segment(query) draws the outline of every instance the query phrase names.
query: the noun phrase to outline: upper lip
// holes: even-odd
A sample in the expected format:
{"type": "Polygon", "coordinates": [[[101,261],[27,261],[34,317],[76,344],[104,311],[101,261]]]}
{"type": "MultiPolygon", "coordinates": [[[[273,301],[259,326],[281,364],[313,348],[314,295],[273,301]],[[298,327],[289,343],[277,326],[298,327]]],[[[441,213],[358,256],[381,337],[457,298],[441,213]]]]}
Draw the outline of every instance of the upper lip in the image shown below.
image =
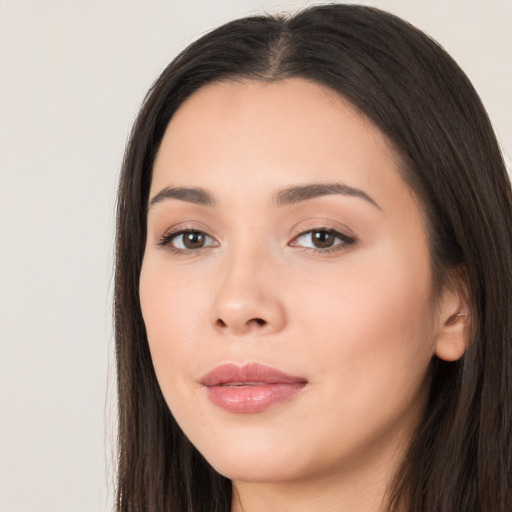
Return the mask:
{"type": "Polygon", "coordinates": [[[201,384],[207,387],[229,384],[241,384],[254,385],[258,384],[262,385],[267,384],[283,384],[306,383],[306,378],[291,375],[269,366],[257,363],[250,363],[240,366],[230,363],[217,366],[201,379],[201,384]]]}

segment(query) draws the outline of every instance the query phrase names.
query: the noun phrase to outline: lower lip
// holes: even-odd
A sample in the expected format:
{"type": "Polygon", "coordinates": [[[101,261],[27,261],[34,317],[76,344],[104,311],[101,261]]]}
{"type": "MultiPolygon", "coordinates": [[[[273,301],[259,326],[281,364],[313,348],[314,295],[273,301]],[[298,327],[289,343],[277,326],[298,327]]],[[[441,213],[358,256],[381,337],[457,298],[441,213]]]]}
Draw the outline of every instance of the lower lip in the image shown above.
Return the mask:
{"type": "Polygon", "coordinates": [[[222,385],[206,387],[209,399],[217,406],[233,413],[245,414],[249,414],[261,412],[267,409],[273,405],[293,397],[305,387],[306,383],[272,383],[272,384],[237,386],[222,385]]]}

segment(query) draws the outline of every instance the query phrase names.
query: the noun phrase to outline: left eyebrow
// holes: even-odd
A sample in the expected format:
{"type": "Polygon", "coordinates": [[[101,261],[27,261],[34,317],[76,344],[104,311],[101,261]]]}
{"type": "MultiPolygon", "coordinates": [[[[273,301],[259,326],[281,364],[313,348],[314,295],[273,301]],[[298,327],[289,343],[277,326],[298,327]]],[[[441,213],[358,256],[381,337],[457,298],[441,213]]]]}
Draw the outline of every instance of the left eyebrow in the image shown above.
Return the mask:
{"type": "Polygon", "coordinates": [[[277,193],[274,199],[277,206],[282,206],[295,204],[304,201],[323,196],[337,194],[348,196],[356,197],[364,200],[371,204],[380,210],[382,210],[376,201],[363,191],[359,189],[347,186],[341,183],[315,183],[313,184],[303,185],[291,187],[282,190],[277,193]]]}

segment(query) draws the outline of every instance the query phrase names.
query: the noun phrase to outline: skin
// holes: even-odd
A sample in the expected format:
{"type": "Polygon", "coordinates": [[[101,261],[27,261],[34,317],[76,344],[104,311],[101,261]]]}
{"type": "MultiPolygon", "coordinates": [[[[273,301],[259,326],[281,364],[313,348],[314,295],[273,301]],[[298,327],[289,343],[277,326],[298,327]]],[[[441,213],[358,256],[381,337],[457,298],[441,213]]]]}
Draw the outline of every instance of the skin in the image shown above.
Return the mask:
{"type": "Polygon", "coordinates": [[[342,98],[324,87],[298,78],[269,83],[246,81],[218,83],[201,88],[182,105],[169,124],[154,165],[148,216],[148,236],[140,280],[141,305],[156,374],[169,408],[187,436],[216,470],[234,481],[233,511],[292,511],[330,510],[379,511],[386,487],[402,457],[426,404],[429,364],[434,354],[453,360],[463,353],[462,331],[456,316],[462,309],[460,294],[447,290],[434,299],[428,244],[422,211],[397,169],[400,162],[381,132],[342,98]],[[210,402],[200,378],[220,364],[258,362],[306,379],[308,384],[300,393],[257,414],[232,414],[210,402]],[[279,190],[315,183],[338,183],[357,189],[368,196],[332,193],[285,205],[276,204],[275,197],[279,190]],[[167,198],[150,203],[166,187],[202,188],[215,198],[215,204],[197,204],[183,198],[167,198]],[[161,241],[171,230],[195,230],[207,234],[203,248],[185,249],[183,235],[161,241]],[[323,236],[326,229],[341,232],[345,237],[333,237],[331,248],[316,248],[311,231],[323,236]]]}

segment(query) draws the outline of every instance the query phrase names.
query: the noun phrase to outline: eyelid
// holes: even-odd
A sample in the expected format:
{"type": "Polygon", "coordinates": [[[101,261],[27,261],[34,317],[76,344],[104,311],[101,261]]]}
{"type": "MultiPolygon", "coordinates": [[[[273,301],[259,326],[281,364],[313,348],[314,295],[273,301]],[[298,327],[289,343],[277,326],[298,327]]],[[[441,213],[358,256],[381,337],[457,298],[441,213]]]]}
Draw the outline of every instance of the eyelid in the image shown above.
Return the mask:
{"type": "Polygon", "coordinates": [[[290,238],[295,238],[300,235],[313,231],[328,231],[338,233],[348,239],[355,239],[356,238],[352,230],[347,226],[338,222],[325,218],[316,218],[309,221],[299,223],[294,226],[290,234],[290,238]]]}
{"type": "Polygon", "coordinates": [[[160,236],[156,243],[157,246],[162,247],[173,252],[180,254],[198,253],[205,249],[212,247],[216,247],[220,245],[218,241],[211,235],[208,232],[204,227],[201,227],[196,224],[180,224],[166,230],[162,236],[160,236]],[[214,242],[214,243],[195,249],[189,249],[187,248],[183,249],[172,246],[171,242],[181,235],[192,232],[201,233],[206,237],[214,242]]]}
{"type": "MultiPolygon", "coordinates": [[[[343,250],[357,242],[356,238],[352,235],[346,233],[352,231],[347,227],[334,227],[330,221],[317,219],[317,221],[308,225],[303,224],[299,227],[295,227],[290,236],[291,240],[287,244],[288,246],[301,248],[306,251],[320,253],[325,253],[343,250]],[[333,245],[325,248],[305,247],[295,243],[298,238],[312,232],[327,232],[332,234],[341,241],[333,245]]],[[[206,228],[195,223],[185,223],[176,225],[166,230],[162,236],[157,240],[156,245],[164,248],[178,254],[197,254],[208,248],[217,247],[221,244],[214,236],[210,235],[206,228]],[[196,248],[182,248],[174,247],[171,242],[179,236],[190,232],[196,232],[202,234],[209,239],[212,243],[196,248]]]]}
{"type": "Polygon", "coordinates": [[[336,227],[334,227],[325,221],[319,221],[318,223],[307,226],[302,225],[301,227],[294,230],[291,235],[291,240],[287,245],[294,247],[302,248],[303,250],[321,254],[332,252],[341,251],[346,249],[357,242],[357,240],[351,233],[350,235],[345,232],[352,231],[347,228],[343,229],[336,227]],[[309,233],[313,233],[316,232],[327,232],[332,234],[341,240],[341,242],[329,247],[325,248],[304,247],[304,246],[293,244],[297,239],[309,233]]]}

